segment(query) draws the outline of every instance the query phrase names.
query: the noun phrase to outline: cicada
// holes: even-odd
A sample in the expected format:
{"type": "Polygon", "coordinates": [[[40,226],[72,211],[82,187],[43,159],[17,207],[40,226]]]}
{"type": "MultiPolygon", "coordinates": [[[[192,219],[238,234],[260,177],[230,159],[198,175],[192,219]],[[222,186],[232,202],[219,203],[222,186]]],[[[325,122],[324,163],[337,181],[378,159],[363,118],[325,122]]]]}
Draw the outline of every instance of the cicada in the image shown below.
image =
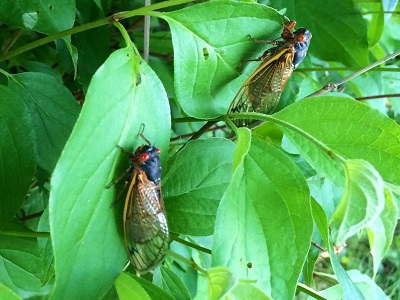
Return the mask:
{"type": "Polygon", "coordinates": [[[169,231],[166,218],[161,190],[161,165],[159,155],[161,150],[153,146],[150,143],[141,133],[141,137],[146,141],[147,145],[139,146],[134,153],[128,152],[121,148],[124,153],[128,155],[131,163],[125,173],[114,181],[108,187],[117,182],[123,177],[128,176],[128,180],[126,182],[129,186],[124,207],[123,218],[124,235],[125,247],[129,258],[132,264],[138,273],[145,273],[153,269],[159,265],[164,261],[168,247],[169,237],[169,231]]]}
{"type": "MultiPolygon", "coordinates": [[[[259,58],[251,61],[263,61],[260,65],[243,84],[232,101],[229,108],[228,113],[241,112],[258,112],[268,114],[272,113],[278,104],[282,92],[286,84],[292,73],[302,61],[306,55],[312,35],[309,30],[302,28],[293,31],[296,21],[291,21],[288,25],[282,24],[283,28],[281,36],[282,40],[270,42],[257,40],[252,39],[257,42],[273,44],[275,47],[269,49],[259,58]]],[[[234,122],[239,126],[248,125],[252,120],[238,120],[234,122]]]]}

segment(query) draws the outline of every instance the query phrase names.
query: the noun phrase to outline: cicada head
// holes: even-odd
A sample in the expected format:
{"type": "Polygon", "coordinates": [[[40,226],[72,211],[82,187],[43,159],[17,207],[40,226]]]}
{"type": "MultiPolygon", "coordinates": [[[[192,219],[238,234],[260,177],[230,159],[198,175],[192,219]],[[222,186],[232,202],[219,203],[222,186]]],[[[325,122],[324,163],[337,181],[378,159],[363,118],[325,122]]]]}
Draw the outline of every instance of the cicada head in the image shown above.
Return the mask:
{"type": "Polygon", "coordinates": [[[152,181],[154,184],[158,185],[161,180],[161,164],[160,160],[159,155],[162,151],[154,146],[144,145],[137,148],[134,154],[130,156],[130,160],[138,166],[146,175],[148,180],[152,181]]]}
{"type": "Polygon", "coordinates": [[[293,65],[293,69],[296,69],[297,67],[302,61],[305,57],[310,43],[310,39],[312,38],[312,34],[311,33],[308,29],[304,28],[299,28],[293,33],[295,42],[294,45],[295,52],[292,63],[293,65]]]}

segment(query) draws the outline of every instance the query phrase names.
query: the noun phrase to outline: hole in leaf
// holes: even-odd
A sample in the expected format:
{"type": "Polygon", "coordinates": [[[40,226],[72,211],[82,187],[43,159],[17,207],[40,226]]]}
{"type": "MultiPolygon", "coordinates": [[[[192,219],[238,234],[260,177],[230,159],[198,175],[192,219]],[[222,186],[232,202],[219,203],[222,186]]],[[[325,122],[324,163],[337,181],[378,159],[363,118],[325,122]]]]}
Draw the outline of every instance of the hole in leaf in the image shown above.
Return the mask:
{"type": "Polygon", "coordinates": [[[136,80],[136,86],[138,86],[141,82],[141,76],[142,75],[138,74],[136,80]]]}
{"type": "Polygon", "coordinates": [[[204,47],[203,50],[203,54],[204,60],[208,60],[209,56],[209,54],[208,49],[204,47]]]}

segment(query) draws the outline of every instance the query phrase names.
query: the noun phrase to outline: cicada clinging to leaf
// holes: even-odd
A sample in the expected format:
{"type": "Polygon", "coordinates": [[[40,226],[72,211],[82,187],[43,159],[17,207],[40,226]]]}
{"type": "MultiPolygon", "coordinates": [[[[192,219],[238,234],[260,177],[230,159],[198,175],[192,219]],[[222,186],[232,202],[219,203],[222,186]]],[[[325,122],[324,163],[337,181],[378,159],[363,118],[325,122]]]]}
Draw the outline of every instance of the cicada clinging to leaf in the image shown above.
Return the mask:
{"type": "MultiPolygon", "coordinates": [[[[281,36],[282,40],[269,42],[252,39],[257,42],[266,43],[275,45],[275,47],[269,49],[259,58],[251,61],[262,61],[258,68],[252,74],[242,85],[232,101],[229,108],[228,113],[241,112],[258,112],[268,114],[272,113],[279,102],[281,93],[292,73],[302,61],[306,55],[312,35],[308,29],[300,28],[293,32],[296,21],[291,21],[288,25],[282,24],[283,28],[281,36]]],[[[236,120],[236,125],[241,126],[248,125],[252,120],[236,120]]]]}
{"type": "Polygon", "coordinates": [[[146,141],[147,145],[139,146],[133,154],[120,148],[129,158],[131,163],[126,172],[119,177],[107,186],[109,187],[117,182],[124,177],[128,177],[127,183],[129,187],[124,207],[123,217],[124,237],[125,247],[129,258],[132,264],[138,273],[145,273],[153,269],[159,265],[164,261],[168,247],[169,237],[169,231],[166,218],[161,190],[161,164],[159,156],[161,149],[152,146],[148,140],[140,132],[140,136],[146,141]]]}

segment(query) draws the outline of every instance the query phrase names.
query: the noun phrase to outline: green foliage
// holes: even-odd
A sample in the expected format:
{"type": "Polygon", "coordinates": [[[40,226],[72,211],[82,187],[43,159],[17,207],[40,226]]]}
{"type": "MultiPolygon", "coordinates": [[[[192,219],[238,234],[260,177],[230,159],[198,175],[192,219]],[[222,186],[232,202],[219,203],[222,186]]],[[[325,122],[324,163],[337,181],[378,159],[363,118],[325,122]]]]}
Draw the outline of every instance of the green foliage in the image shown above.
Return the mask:
{"type": "Polygon", "coordinates": [[[397,2],[368,4],[345,1],[271,1],[270,5],[224,0],[195,4],[188,0],[171,0],[146,7],[129,1],[65,1],[61,3],[38,1],[19,2],[8,0],[0,6],[2,53],[0,57],[0,137],[1,165],[0,196],[0,298],[15,299],[116,299],[245,299],[291,299],[300,290],[315,298],[372,299],[399,295],[395,287],[382,285],[382,262],[394,264],[391,247],[399,245],[395,232],[400,194],[400,128],[397,122],[400,109],[398,97],[360,102],[353,98],[398,93],[399,79],[398,61],[386,63],[386,68],[355,77],[345,87],[344,92],[315,97],[306,97],[326,84],[350,75],[351,67],[364,67],[398,48],[399,16],[382,12],[394,9],[397,2]],[[107,188],[128,166],[128,160],[118,147],[131,152],[145,143],[139,135],[142,130],[145,137],[160,150],[163,169],[162,190],[171,237],[170,251],[163,265],[140,278],[129,268],[123,271],[127,261],[122,224],[124,180],[107,188]],[[307,56],[287,84],[276,113],[269,115],[253,113],[226,114],[231,101],[243,82],[260,62],[242,63],[260,56],[270,45],[254,43],[249,37],[271,41],[280,37],[283,19],[281,12],[313,33],[307,56]],[[339,259],[334,250],[346,242],[351,250],[359,243],[358,236],[367,236],[371,258],[367,267],[346,264],[343,258],[351,260],[352,250],[339,259]],[[317,286],[313,276],[322,247],[331,256],[330,267],[317,274],[327,282],[317,286]],[[151,15],[149,62],[142,60],[143,18],[151,15]],[[265,122],[255,128],[236,128],[228,118],[256,119],[265,122]],[[126,12],[128,5],[137,9],[126,12]]]}

